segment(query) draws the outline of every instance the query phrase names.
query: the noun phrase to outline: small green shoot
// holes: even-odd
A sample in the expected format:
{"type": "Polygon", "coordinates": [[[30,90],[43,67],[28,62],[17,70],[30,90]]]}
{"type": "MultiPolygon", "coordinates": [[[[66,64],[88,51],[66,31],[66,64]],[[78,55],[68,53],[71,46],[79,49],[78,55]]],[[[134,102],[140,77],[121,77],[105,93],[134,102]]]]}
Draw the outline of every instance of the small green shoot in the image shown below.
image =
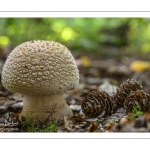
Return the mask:
{"type": "Polygon", "coordinates": [[[101,120],[100,118],[96,120],[96,122],[97,124],[102,123],[102,118],[101,120]]]}
{"type": "Polygon", "coordinates": [[[129,115],[130,119],[134,121],[135,119],[143,115],[143,111],[142,111],[140,106],[138,105],[139,106],[135,106],[132,111],[129,115]]]}
{"type": "Polygon", "coordinates": [[[114,124],[118,123],[118,120],[117,119],[113,119],[112,122],[114,124]]]}

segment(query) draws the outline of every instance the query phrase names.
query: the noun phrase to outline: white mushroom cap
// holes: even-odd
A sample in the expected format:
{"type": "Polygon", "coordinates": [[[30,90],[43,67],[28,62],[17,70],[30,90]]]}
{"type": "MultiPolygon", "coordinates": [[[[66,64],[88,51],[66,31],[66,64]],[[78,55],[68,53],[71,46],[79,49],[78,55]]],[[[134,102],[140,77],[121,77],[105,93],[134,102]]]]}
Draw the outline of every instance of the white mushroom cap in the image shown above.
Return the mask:
{"type": "Polygon", "coordinates": [[[9,55],[3,67],[2,76],[2,83],[5,88],[10,91],[16,93],[20,93],[28,95],[49,95],[53,94],[62,93],[67,90],[71,89],[78,85],[79,81],[79,72],[75,61],[70,51],[63,45],[57,42],[49,41],[37,40],[39,41],[31,41],[23,43],[16,47],[9,55]]]}

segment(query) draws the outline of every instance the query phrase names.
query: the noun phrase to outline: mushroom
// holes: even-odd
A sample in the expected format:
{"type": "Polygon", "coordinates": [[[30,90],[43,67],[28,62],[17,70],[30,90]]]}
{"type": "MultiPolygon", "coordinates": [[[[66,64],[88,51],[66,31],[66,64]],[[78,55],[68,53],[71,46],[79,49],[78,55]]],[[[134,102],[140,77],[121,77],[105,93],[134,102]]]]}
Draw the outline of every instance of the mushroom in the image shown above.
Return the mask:
{"type": "Polygon", "coordinates": [[[78,85],[79,81],[79,71],[76,64],[74,58],[69,50],[63,45],[57,42],[52,41],[36,40],[38,41],[28,41],[21,44],[14,48],[7,58],[2,71],[2,83],[4,87],[8,90],[13,93],[19,93],[23,94],[24,98],[23,103],[23,109],[20,115],[26,117],[30,115],[34,117],[36,121],[40,121],[42,122],[49,117],[55,119],[63,119],[65,116],[70,117],[73,115],[72,111],[66,102],[64,98],[64,92],[72,89],[78,85]]]}

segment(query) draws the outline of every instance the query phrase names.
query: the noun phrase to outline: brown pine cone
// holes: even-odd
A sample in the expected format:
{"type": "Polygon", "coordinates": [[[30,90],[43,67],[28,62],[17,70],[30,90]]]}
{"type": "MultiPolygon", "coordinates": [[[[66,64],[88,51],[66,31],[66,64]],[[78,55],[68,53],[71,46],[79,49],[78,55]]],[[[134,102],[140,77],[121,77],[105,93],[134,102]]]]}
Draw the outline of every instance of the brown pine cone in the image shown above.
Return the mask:
{"type": "Polygon", "coordinates": [[[150,113],[150,95],[148,94],[147,93],[148,103],[146,109],[146,111],[150,113]]]}
{"type": "Polygon", "coordinates": [[[92,91],[94,92],[89,93],[82,102],[81,108],[83,112],[86,116],[91,118],[95,118],[99,116],[104,117],[111,115],[111,113],[113,113],[114,109],[113,111],[114,100],[113,102],[111,96],[110,96],[104,91],[100,92],[96,91],[92,91]]]}
{"type": "Polygon", "coordinates": [[[117,89],[117,91],[115,95],[114,94],[113,98],[117,103],[119,107],[123,107],[124,103],[125,100],[130,93],[130,92],[140,90],[142,90],[142,85],[137,81],[133,79],[128,79],[128,80],[124,82],[121,84],[119,89],[117,89]]]}
{"type": "Polygon", "coordinates": [[[132,112],[133,108],[137,106],[139,106],[143,112],[148,110],[148,106],[150,99],[149,95],[145,93],[145,92],[141,90],[136,90],[138,91],[134,91],[129,94],[124,102],[124,107],[127,111],[128,112],[132,112]]]}

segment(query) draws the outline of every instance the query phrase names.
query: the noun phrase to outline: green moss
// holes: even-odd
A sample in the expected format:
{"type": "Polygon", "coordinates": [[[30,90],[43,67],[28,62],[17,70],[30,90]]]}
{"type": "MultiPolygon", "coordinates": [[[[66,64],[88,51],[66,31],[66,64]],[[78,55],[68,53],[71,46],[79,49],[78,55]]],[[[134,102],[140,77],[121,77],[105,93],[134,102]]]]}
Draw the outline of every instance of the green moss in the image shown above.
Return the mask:
{"type": "Polygon", "coordinates": [[[143,111],[142,111],[140,106],[135,106],[132,111],[129,115],[129,118],[134,121],[135,119],[143,115],[143,111]]]}
{"type": "Polygon", "coordinates": [[[54,120],[54,119],[47,122],[48,123],[35,122],[35,118],[31,115],[32,116],[29,116],[25,118],[22,119],[21,126],[21,130],[24,132],[57,132],[58,128],[57,120],[54,120]]]}

